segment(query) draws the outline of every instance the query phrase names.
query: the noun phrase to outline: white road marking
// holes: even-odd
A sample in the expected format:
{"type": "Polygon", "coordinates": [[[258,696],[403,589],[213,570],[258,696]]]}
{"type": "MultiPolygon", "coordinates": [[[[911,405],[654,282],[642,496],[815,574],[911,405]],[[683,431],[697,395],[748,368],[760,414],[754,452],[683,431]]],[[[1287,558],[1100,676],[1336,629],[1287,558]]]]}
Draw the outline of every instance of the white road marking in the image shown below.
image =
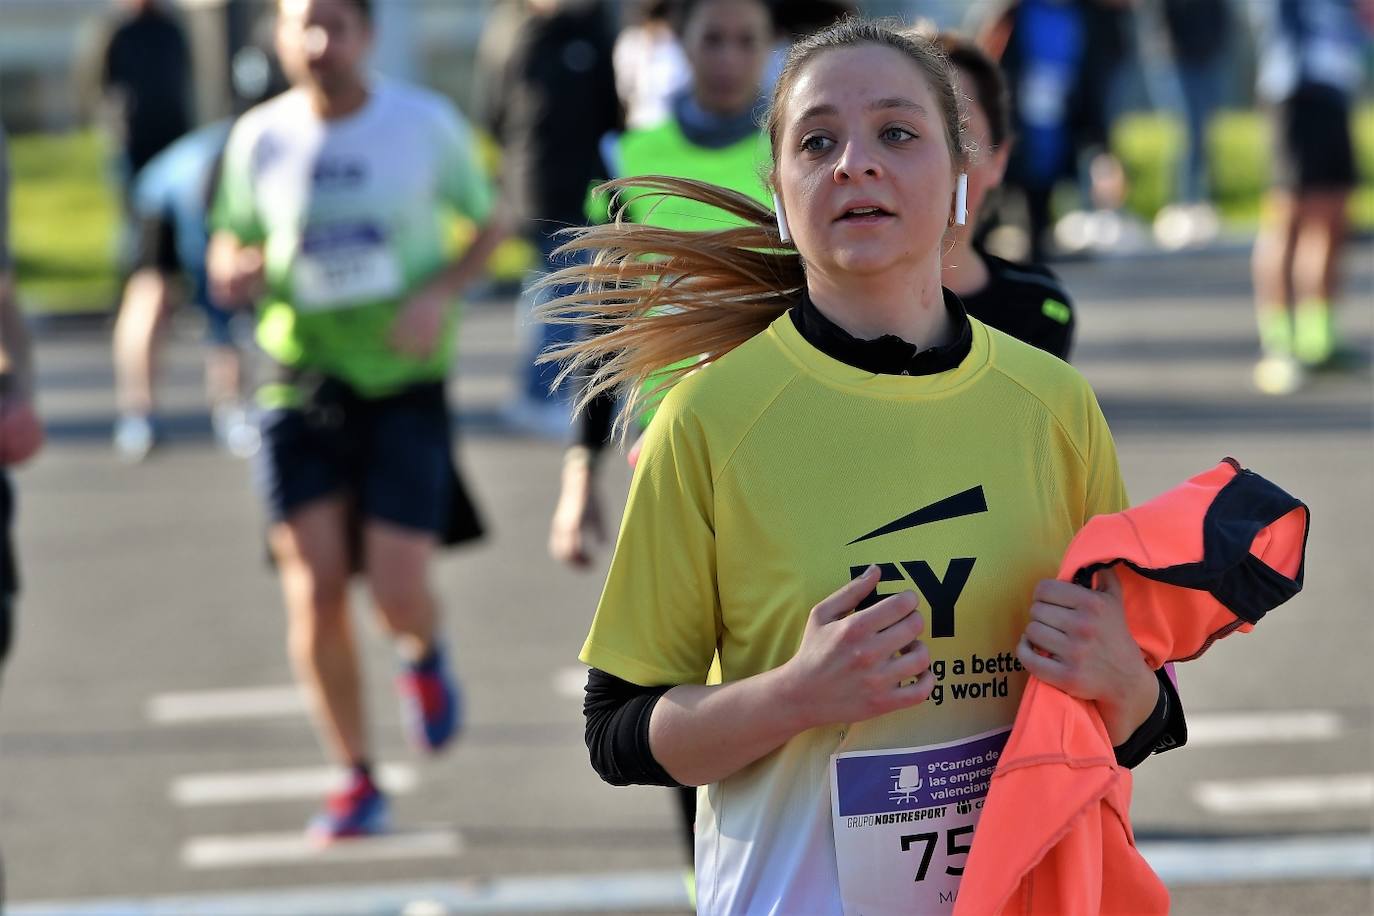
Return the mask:
{"type": "Polygon", "coordinates": [[[1209,781],[1198,783],[1193,789],[1193,797],[1202,808],[1217,814],[1238,815],[1362,808],[1374,807],[1374,773],[1224,781],[1209,781]]]}
{"type": "Polygon", "coordinates": [[[1336,712],[1327,710],[1295,710],[1237,713],[1187,713],[1188,747],[1246,744],[1283,743],[1300,743],[1335,740],[1343,734],[1344,724],[1341,716],[1336,712]]]}
{"type": "Polygon", "coordinates": [[[462,846],[458,833],[452,829],[435,827],[339,842],[323,848],[313,844],[300,829],[287,833],[197,837],[187,841],[182,848],[181,859],[184,866],[191,869],[214,869],[309,864],[329,864],[402,859],[451,858],[460,854],[462,846]]]}
{"type": "Polygon", "coordinates": [[[227,720],[296,717],[309,714],[308,698],[297,685],[262,687],[158,694],[149,700],[145,711],[148,719],[158,724],[190,724],[200,722],[219,722],[227,720]]]}
{"type": "Polygon", "coordinates": [[[661,911],[680,912],[690,909],[680,870],[675,870],[524,876],[483,880],[287,888],[256,892],[134,899],[116,899],[11,904],[6,912],[11,916],[172,916],[318,916],[324,913],[336,916],[421,916],[425,914],[566,913],[596,913],[661,911]]]}
{"type": "MultiPolygon", "coordinates": [[[[342,769],[323,767],[192,774],[175,778],[168,793],[175,804],[187,807],[232,804],[321,797],[340,789],[347,775],[342,769]]],[[[381,764],[375,771],[381,788],[389,794],[399,795],[413,792],[419,782],[414,767],[404,764],[381,764]]]]}
{"type": "MultiPolygon", "coordinates": [[[[594,913],[665,910],[680,911],[689,908],[680,870],[663,870],[588,874],[534,875],[484,880],[281,888],[268,891],[184,896],[9,903],[8,916],[220,916],[319,916],[393,916],[399,914],[594,913]]],[[[1142,854],[1168,886],[1178,887],[1196,884],[1217,885],[1240,883],[1327,880],[1366,880],[1374,876],[1374,838],[1366,835],[1339,834],[1266,839],[1149,841],[1139,844],[1142,854]]]]}
{"type": "Polygon", "coordinates": [[[1176,887],[1196,884],[1215,885],[1292,881],[1367,880],[1374,876],[1374,838],[1367,834],[1315,835],[1250,839],[1155,841],[1140,843],[1140,849],[1151,866],[1167,885],[1176,887]]]}

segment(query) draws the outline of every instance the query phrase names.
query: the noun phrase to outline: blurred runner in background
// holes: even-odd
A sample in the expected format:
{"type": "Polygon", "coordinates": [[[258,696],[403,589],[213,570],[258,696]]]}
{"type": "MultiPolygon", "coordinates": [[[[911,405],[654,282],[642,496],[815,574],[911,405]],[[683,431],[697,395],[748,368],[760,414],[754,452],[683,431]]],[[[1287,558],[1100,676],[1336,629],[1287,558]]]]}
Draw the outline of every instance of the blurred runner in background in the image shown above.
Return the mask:
{"type": "Polygon", "coordinates": [[[1362,80],[1365,34],[1354,0],[1276,0],[1262,38],[1258,92],[1271,109],[1275,156],[1274,183],[1263,204],[1261,227],[1254,246],[1252,266],[1262,357],[1255,368],[1254,383],[1264,394],[1289,394],[1301,387],[1306,373],[1341,361],[1333,309],[1340,290],[1340,259],[1348,228],[1347,203],[1357,180],[1350,123],[1352,99],[1362,80]]]}
{"type": "Polygon", "coordinates": [[[423,89],[369,76],[365,63],[374,38],[370,0],[280,0],[276,52],[294,89],[240,117],[230,134],[214,214],[209,266],[213,293],[230,306],[259,300],[258,343],[278,368],[278,379],[259,392],[263,441],[257,471],[273,518],[269,537],[288,608],[290,658],[313,699],[316,721],[330,754],[350,769],[350,780],[310,825],[310,835],[322,842],[384,830],[387,805],[372,776],[371,753],[364,722],[360,666],[347,604],[353,571],[364,576],[382,624],[402,657],[398,686],[412,741],[427,752],[444,748],[461,726],[461,703],[448,663],[429,571],[437,544],[473,536],[480,527],[453,464],[445,379],[452,361],[457,296],[478,274],[503,233],[490,219],[493,201],[467,124],[445,99],[423,89]],[[463,215],[481,227],[465,254],[452,256],[450,216],[463,215]]]}
{"type": "Polygon", "coordinates": [[[1219,222],[1215,209],[1210,203],[1207,132],[1212,116],[1222,102],[1227,85],[1228,68],[1232,59],[1235,19],[1229,0],[1163,0],[1163,22],[1168,35],[1184,109],[1185,153],[1180,163],[1176,201],[1161,209],[1154,222],[1155,237],[1164,247],[1177,248],[1211,241],[1218,234],[1219,222]]]}
{"type": "MultiPolygon", "coordinates": [[[[157,358],[167,321],[179,302],[189,300],[202,310],[205,321],[205,383],[215,437],[219,445],[237,457],[248,457],[258,450],[258,433],[243,398],[246,387],[245,356],[236,337],[234,315],[212,300],[204,261],[208,242],[207,213],[218,183],[222,155],[232,122],[225,119],[195,130],[156,156],[140,172],[131,195],[136,227],[133,272],[126,281],[113,337],[118,416],[113,437],[116,452],[129,462],[144,459],[157,442],[159,431],[155,421],[157,358]]],[[[268,99],[285,88],[260,48],[246,47],[237,54],[232,68],[235,97],[245,109],[268,99]]]]}

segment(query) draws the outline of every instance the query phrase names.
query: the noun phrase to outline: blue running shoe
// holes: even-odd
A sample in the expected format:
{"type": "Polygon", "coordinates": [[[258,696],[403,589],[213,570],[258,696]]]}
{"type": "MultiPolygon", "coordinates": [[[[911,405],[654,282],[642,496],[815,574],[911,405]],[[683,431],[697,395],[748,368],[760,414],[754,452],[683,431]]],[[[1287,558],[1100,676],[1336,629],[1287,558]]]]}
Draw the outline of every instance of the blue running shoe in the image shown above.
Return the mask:
{"type": "Polygon", "coordinates": [[[448,669],[442,649],[435,645],[427,658],[417,663],[405,665],[397,680],[403,717],[412,744],[420,751],[434,753],[442,749],[459,731],[461,716],[461,701],[458,689],[448,669]]]}
{"type": "Polygon", "coordinates": [[[366,772],[355,771],[344,788],[327,798],[324,810],[313,818],[307,828],[307,835],[316,844],[324,846],[339,840],[382,834],[387,831],[387,800],[366,772]]]}

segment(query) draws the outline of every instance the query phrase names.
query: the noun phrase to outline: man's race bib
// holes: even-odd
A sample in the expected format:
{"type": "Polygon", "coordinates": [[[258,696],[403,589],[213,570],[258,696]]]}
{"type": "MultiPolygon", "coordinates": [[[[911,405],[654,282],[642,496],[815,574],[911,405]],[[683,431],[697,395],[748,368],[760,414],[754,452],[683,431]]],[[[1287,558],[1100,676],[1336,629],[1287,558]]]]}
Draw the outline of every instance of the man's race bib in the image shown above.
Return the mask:
{"type": "Polygon", "coordinates": [[[306,227],[293,266],[294,306],[303,311],[326,311],[394,298],[403,293],[404,281],[400,264],[390,247],[384,229],[374,223],[358,222],[306,227]]]}
{"type": "Polygon", "coordinates": [[[846,916],[904,916],[952,913],[964,865],[992,774],[1011,729],[1005,728],[948,743],[916,748],[852,752],[831,756],[832,816],[841,893],[846,916]]]}

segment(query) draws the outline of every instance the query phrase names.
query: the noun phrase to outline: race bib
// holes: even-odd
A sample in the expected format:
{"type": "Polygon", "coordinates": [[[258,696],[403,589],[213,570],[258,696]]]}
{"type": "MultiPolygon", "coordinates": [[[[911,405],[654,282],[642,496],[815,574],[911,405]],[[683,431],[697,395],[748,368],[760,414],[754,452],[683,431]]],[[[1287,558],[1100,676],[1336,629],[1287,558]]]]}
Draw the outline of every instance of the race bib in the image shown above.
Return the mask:
{"type": "Polygon", "coordinates": [[[916,748],[844,753],[831,756],[832,817],[841,894],[846,916],[906,916],[951,913],[993,770],[1011,731],[1006,728],[947,743],[916,748]]]}
{"type": "Polygon", "coordinates": [[[303,311],[327,311],[397,297],[403,292],[403,278],[400,265],[389,245],[384,228],[371,223],[344,223],[309,227],[305,230],[293,266],[293,285],[296,307],[303,311]]]}

